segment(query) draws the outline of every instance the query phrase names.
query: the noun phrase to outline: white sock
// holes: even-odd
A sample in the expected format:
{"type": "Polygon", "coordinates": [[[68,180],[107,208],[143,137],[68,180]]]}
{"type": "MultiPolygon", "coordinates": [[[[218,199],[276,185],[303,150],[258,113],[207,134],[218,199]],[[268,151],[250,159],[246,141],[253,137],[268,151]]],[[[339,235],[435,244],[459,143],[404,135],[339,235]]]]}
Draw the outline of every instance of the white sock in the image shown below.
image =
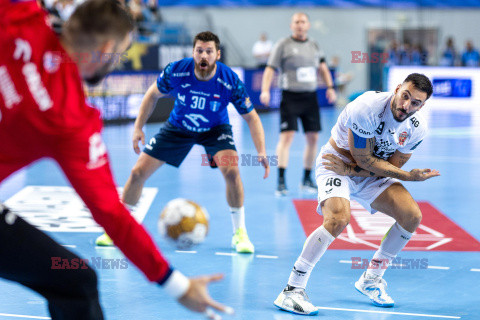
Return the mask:
{"type": "Polygon", "coordinates": [[[396,222],[389,230],[382,240],[380,247],[375,253],[373,258],[370,263],[367,271],[365,276],[371,277],[378,276],[383,277],[384,274],[387,268],[390,263],[406,245],[412,236],[414,234],[407,231],[396,222]]]}
{"type": "Polygon", "coordinates": [[[323,255],[328,247],[335,239],[322,225],[313,232],[310,235],[307,239],[301,254],[295,263],[287,284],[295,287],[305,288],[313,268],[323,255]]]}
{"type": "Polygon", "coordinates": [[[231,216],[233,229],[233,233],[234,233],[238,230],[236,229],[242,228],[246,229],[245,224],[245,217],[244,208],[243,206],[239,208],[230,207],[231,216]]]}

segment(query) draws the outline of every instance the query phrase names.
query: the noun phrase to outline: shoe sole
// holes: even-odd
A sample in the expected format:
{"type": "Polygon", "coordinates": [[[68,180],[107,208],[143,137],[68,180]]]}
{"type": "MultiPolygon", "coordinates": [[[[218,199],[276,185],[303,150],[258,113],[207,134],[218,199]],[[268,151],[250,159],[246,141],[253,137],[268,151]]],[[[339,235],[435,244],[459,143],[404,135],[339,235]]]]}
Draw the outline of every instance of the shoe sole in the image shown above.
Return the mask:
{"type": "Polygon", "coordinates": [[[275,191],[275,195],[278,197],[284,197],[288,195],[288,190],[283,192],[281,191],[277,191],[279,190],[275,191]]]}
{"type": "Polygon", "coordinates": [[[302,185],[300,185],[300,191],[307,193],[315,194],[318,193],[318,188],[306,187],[305,187],[302,185]]]}
{"type": "Polygon", "coordinates": [[[357,283],[355,283],[355,289],[361,294],[365,296],[370,299],[370,300],[374,306],[385,308],[390,308],[394,306],[394,302],[393,304],[383,304],[383,305],[376,302],[372,299],[366,294],[357,287],[357,283]]]}
{"type": "Polygon", "coordinates": [[[274,302],[273,304],[278,308],[283,311],[295,314],[307,316],[313,316],[318,315],[319,311],[317,308],[317,310],[310,313],[309,314],[296,312],[297,311],[289,310],[285,309],[278,305],[274,302]]]}

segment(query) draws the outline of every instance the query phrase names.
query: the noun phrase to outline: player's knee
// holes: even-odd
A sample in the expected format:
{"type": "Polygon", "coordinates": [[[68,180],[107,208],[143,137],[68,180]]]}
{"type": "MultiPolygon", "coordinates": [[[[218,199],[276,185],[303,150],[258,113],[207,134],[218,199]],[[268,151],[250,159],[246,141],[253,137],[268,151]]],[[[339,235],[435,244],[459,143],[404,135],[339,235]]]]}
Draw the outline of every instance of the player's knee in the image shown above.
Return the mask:
{"type": "Polygon", "coordinates": [[[80,268],[76,270],[70,282],[71,286],[72,294],[76,296],[81,299],[90,299],[94,298],[98,296],[98,290],[97,288],[98,284],[98,280],[96,272],[89,266],[85,269],[80,268]]]}
{"type": "Polygon", "coordinates": [[[307,144],[311,146],[314,145],[316,145],[318,141],[318,133],[311,133],[306,135],[307,144]]]}
{"type": "Polygon", "coordinates": [[[238,167],[234,166],[228,166],[230,167],[225,167],[222,169],[226,181],[233,182],[239,179],[240,177],[240,175],[238,167]]]}
{"type": "Polygon", "coordinates": [[[131,173],[131,177],[132,181],[137,182],[142,181],[146,179],[146,173],[144,169],[140,166],[136,166],[132,169],[131,173]]]}
{"type": "Polygon", "coordinates": [[[410,210],[409,210],[407,214],[404,215],[403,224],[409,228],[414,228],[416,229],[421,222],[422,218],[422,214],[418,207],[414,209],[410,210]]]}
{"type": "Polygon", "coordinates": [[[286,146],[290,146],[292,144],[294,137],[294,133],[285,133],[281,135],[280,141],[279,141],[281,145],[286,146]]]}

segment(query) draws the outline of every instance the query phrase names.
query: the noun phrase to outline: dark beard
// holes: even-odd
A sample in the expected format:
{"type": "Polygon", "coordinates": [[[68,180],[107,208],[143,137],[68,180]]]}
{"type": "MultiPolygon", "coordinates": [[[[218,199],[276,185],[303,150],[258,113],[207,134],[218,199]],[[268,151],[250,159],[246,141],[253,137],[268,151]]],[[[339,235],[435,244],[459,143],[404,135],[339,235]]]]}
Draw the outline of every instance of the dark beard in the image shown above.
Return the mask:
{"type": "Polygon", "coordinates": [[[401,119],[397,118],[396,113],[393,111],[397,111],[397,106],[395,96],[393,99],[392,106],[391,106],[393,118],[398,122],[402,122],[409,118],[412,114],[413,115],[416,111],[411,112],[406,114],[406,115],[405,119],[401,119]]]}
{"type": "Polygon", "coordinates": [[[210,66],[206,69],[205,70],[200,68],[200,65],[195,64],[195,68],[197,73],[202,77],[200,78],[206,78],[211,75],[215,67],[215,64],[214,64],[210,66]]]}

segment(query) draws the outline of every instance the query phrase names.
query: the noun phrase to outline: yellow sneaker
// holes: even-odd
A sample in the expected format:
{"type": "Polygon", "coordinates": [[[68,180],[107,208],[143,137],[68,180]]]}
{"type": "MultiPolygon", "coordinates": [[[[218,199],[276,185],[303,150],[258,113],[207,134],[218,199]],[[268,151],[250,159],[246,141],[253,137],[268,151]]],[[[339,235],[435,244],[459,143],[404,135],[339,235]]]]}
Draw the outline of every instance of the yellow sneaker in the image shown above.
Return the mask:
{"type": "Polygon", "coordinates": [[[245,229],[243,228],[239,228],[235,233],[232,238],[232,248],[236,250],[239,253],[254,253],[254,246],[249,239],[249,238],[245,229]]]}
{"type": "Polygon", "coordinates": [[[114,244],[111,238],[105,233],[104,233],[96,239],[95,244],[98,246],[114,246],[114,244]]]}

